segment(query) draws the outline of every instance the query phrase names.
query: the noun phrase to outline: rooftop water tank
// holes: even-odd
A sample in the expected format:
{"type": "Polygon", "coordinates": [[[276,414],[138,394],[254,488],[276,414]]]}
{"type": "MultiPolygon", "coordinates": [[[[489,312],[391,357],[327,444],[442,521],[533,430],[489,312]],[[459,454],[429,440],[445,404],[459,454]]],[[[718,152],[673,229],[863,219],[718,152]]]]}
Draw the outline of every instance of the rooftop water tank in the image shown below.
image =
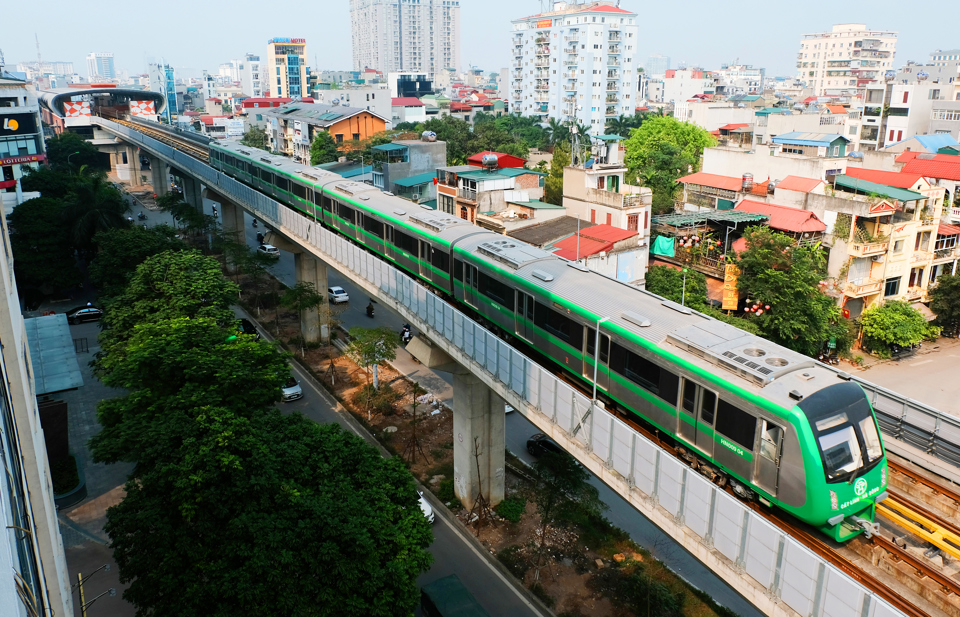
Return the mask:
{"type": "Polygon", "coordinates": [[[498,168],[499,161],[497,155],[493,154],[483,154],[481,161],[483,166],[488,169],[492,170],[498,168]]]}
{"type": "Polygon", "coordinates": [[[421,135],[421,140],[427,142],[434,142],[437,140],[437,136],[435,132],[431,131],[424,131],[421,135]]]}
{"type": "Polygon", "coordinates": [[[744,173],[742,176],[742,188],[743,192],[750,192],[753,187],[753,177],[752,173],[744,173]]]}

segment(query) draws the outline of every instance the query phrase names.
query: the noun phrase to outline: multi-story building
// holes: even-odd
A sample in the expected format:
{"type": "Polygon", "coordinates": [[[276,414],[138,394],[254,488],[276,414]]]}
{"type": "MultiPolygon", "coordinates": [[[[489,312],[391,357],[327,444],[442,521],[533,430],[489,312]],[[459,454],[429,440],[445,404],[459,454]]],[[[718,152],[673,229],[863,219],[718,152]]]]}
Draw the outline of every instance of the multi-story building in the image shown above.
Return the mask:
{"type": "MultiPolygon", "coordinates": [[[[34,378],[35,372],[28,346],[28,339],[15,282],[6,219],[0,216],[0,242],[3,246],[4,259],[0,259],[0,372],[0,459],[0,523],[4,528],[0,545],[0,570],[5,573],[0,579],[0,606],[4,615],[22,615],[65,616],[74,614],[70,578],[58,522],[46,445],[40,419],[34,378]]],[[[0,77],[0,85],[6,90],[6,77],[0,77]]],[[[58,315],[65,330],[68,326],[62,315],[58,315]]]]}
{"type": "Polygon", "coordinates": [[[868,30],[865,24],[835,24],[831,31],[803,35],[797,58],[797,77],[818,95],[834,94],[853,91],[882,79],[886,71],[893,70],[897,39],[897,32],[868,30]]]}
{"type": "Polygon", "coordinates": [[[42,62],[42,65],[37,62],[24,62],[16,64],[16,71],[26,73],[27,80],[32,81],[43,76],[72,76],[74,73],[74,66],[72,62],[53,61],[51,62],[42,62]]]}
{"type": "Polygon", "coordinates": [[[538,207],[543,194],[544,178],[546,174],[521,168],[497,168],[489,169],[469,165],[465,166],[442,167],[437,170],[437,209],[485,227],[502,231],[501,215],[511,209],[515,211],[538,207]]]}
{"type": "Polygon", "coordinates": [[[265,66],[262,67],[263,71],[262,87],[274,97],[288,97],[294,99],[300,99],[307,95],[307,66],[306,41],[302,38],[274,38],[269,40],[265,66]]]}
{"type": "Polygon", "coordinates": [[[664,76],[663,83],[663,93],[662,97],[664,102],[672,102],[675,106],[680,105],[695,96],[703,94],[711,95],[715,93],[715,80],[711,73],[698,68],[668,70],[664,76]]]}
{"type": "Polygon", "coordinates": [[[173,67],[167,64],[156,63],[152,63],[147,66],[150,83],[150,91],[161,93],[167,100],[167,104],[166,108],[168,117],[178,115],[180,110],[176,93],[175,72],[173,67]]]}
{"type": "Polygon", "coordinates": [[[114,62],[114,54],[111,52],[92,52],[87,55],[87,69],[88,77],[91,82],[102,80],[116,80],[116,72],[114,62]]]}
{"type": "Polygon", "coordinates": [[[26,82],[22,81],[3,71],[4,66],[0,65],[0,198],[4,211],[4,217],[17,205],[25,199],[20,187],[20,180],[26,168],[36,168],[41,161],[45,160],[45,148],[38,102],[32,90],[28,90],[26,82]]]}
{"type": "Polygon", "coordinates": [[[662,78],[671,67],[671,57],[660,54],[655,54],[648,57],[643,67],[646,75],[651,78],[662,78]]]}
{"type": "Polygon", "coordinates": [[[460,67],[459,37],[460,29],[460,0],[418,0],[414,2],[399,0],[350,0],[353,58],[354,68],[359,71],[369,68],[385,73],[403,71],[424,73],[432,77],[446,69],[460,67]]]}
{"type": "Polygon", "coordinates": [[[259,55],[247,53],[240,64],[240,79],[242,92],[248,96],[254,98],[261,98],[263,95],[263,88],[261,82],[261,71],[262,67],[259,55]]]}
{"type": "Polygon", "coordinates": [[[941,50],[939,49],[930,53],[930,64],[934,66],[943,67],[956,67],[960,66],[960,49],[941,50]]]}
{"type": "MultiPolygon", "coordinates": [[[[902,79],[894,79],[867,86],[864,96],[862,129],[860,138],[861,148],[865,150],[879,150],[915,136],[929,133],[934,105],[941,101],[947,102],[952,90],[952,84],[933,82],[925,71],[921,70],[911,74],[899,73],[902,79]]],[[[949,109],[948,105],[938,105],[939,109],[949,109]]],[[[942,114],[945,119],[948,114],[942,114]]]]}
{"type": "Polygon", "coordinates": [[[383,118],[368,110],[359,108],[308,103],[300,101],[288,104],[281,107],[263,110],[262,115],[267,124],[266,128],[271,150],[283,153],[301,162],[310,161],[310,148],[313,140],[319,132],[327,132],[337,144],[357,143],[385,130],[388,119],[383,118]]]}
{"type": "Polygon", "coordinates": [[[602,0],[583,4],[554,2],[553,11],[512,21],[511,111],[543,119],[549,117],[564,121],[574,121],[587,126],[592,134],[602,134],[607,121],[620,115],[632,115],[637,101],[636,79],[638,36],[637,14],[618,7],[613,0],[602,0]]]}
{"type": "Polygon", "coordinates": [[[756,68],[750,65],[722,65],[719,70],[712,71],[715,83],[715,93],[722,96],[745,95],[760,95],[764,90],[765,68],[756,68]]]}

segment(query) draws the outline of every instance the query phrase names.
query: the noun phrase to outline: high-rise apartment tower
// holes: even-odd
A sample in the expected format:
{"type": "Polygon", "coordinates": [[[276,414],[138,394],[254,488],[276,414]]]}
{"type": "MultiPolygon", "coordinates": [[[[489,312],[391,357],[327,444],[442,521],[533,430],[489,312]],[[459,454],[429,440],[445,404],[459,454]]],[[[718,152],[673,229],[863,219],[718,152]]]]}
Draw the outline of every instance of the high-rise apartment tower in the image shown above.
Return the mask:
{"type": "Polygon", "coordinates": [[[302,38],[273,38],[268,41],[268,48],[266,58],[266,63],[262,68],[262,88],[270,92],[271,96],[299,99],[307,95],[308,80],[307,71],[306,40],[302,38]]]}
{"type": "Polygon", "coordinates": [[[114,62],[114,54],[109,52],[91,52],[87,57],[87,64],[88,78],[92,81],[101,79],[116,80],[116,72],[114,62]]]}
{"type": "Polygon", "coordinates": [[[833,26],[832,31],[828,32],[803,35],[797,59],[797,77],[819,96],[854,91],[884,78],[885,72],[893,69],[897,37],[897,32],[868,30],[864,24],[842,24],[833,26]]]}

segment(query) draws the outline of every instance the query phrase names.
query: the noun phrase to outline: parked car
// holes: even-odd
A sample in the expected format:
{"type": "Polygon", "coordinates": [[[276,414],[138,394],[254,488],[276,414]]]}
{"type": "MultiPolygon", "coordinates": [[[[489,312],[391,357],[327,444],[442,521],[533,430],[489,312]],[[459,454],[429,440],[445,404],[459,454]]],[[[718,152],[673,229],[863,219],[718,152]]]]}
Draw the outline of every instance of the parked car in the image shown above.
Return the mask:
{"type": "Polygon", "coordinates": [[[258,247],[258,252],[275,257],[279,257],[280,253],[279,249],[273,245],[267,244],[263,244],[258,247]]]}
{"type": "Polygon", "coordinates": [[[333,286],[328,288],[328,295],[330,302],[337,304],[344,303],[349,301],[349,295],[341,286],[333,286]]]}
{"type": "Polygon", "coordinates": [[[90,321],[96,321],[100,320],[103,314],[102,309],[90,305],[73,308],[65,313],[69,324],[77,324],[90,321]]]}
{"type": "Polygon", "coordinates": [[[535,456],[540,456],[547,452],[558,454],[566,454],[566,452],[555,442],[549,437],[543,433],[538,433],[531,436],[527,442],[527,450],[530,455],[535,456]]]}
{"type": "Polygon", "coordinates": [[[293,401],[303,397],[303,392],[301,386],[295,378],[291,376],[282,388],[282,401],[285,402],[293,401]]]}
{"type": "Polygon", "coordinates": [[[252,322],[248,319],[242,318],[240,321],[240,331],[242,334],[255,336],[255,340],[259,341],[261,337],[260,333],[252,322]]]}
{"type": "Polygon", "coordinates": [[[424,497],[422,492],[419,492],[419,501],[420,507],[425,517],[429,523],[433,524],[435,520],[435,515],[433,509],[424,497]]]}

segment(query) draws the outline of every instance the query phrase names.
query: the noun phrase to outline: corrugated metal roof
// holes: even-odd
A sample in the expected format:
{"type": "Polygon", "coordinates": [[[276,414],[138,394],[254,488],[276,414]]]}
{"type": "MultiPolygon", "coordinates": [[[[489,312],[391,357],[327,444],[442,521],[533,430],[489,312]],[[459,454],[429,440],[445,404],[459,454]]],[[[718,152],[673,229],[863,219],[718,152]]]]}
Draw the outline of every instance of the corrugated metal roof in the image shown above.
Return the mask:
{"type": "Polygon", "coordinates": [[[586,230],[582,230],[580,235],[587,238],[604,241],[615,242],[621,241],[638,235],[638,231],[632,231],[605,224],[598,224],[586,230]]]}
{"type": "Polygon", "coordinates": [[[903,143],[914,140],[929,153],[936,153],[941,147],[956,146],[960,145],[949,133],[941,133],[943,134],[923,135],[917,135],[907,138],[895,143],[887,145],[886,148],[891,148],[903,143]]]}
{"type": "Polygon", "coordinates": [[[845,114],[849,113],[847,109],[841,105],[831,104],[824,105],[828,111],[832,114],[845,114]]]}
{"type": "Polygon", "coordinates": [[[728,190],[737,192],[742,189],[742,178],[724,176],[702,172],[698,172],[681,178],[677,182],[695,184],[728,190]]]}
{"type": "Polygon", "coordinates": [[[767,220],[769,216],[734,210],[718,211],[687,212],[652,217],[652,224],[659,224],[677,227],[703,224],[711,221],[736,223],[745,222],[763,221],[767,220]]]}
{"type": "Polygon", "coordinates": [[[395,107],[399,106],[408,107],[421,107],[425,105],[418,99],[414,97],[396,97],[391,99],[391,104],[395,107]]]}
{"type": "Polygon", "coordinates": [[[957,181],[960,181],[960,157],[953,157],[950,155],[939,155],[942,156],[950,156],[958,159],[956,163],[938,159],[931,160],[923,159],[918,157],[908,161],[901,171],[903,173],[917,173],[925,177],[957,181]]]}
{"type": "Polygon", "coordinates": [[[578,239],[577,235],[571,236],[556,242],[553,246],[556,250],[554,254],[560,257],[574,261],[603,252],[611,250],[614,247],[612,242],[593,239],[585,237],[581,234],[578,239]]]}
{"type": "Polygon", "coordinates": [[[839,139],[849,142],[850,140],[842,135],[806,132],[789,132],[772,138],[773,143],[793,145],[828,146],[839,139]]]}
{"type": "Polygon", "coordinates": [[[403,187],[409,187],[431,183],[436,176],[436,172],[428,172],[420,174],[396,180],[392,180],[393,184],[403,187]]]}
{"type": "Polygon", "coordinates": [[[808,193],[816,189],[821,184],[825,184],[822,180],[797,176],[789,175],[777,184],[777,188],[792,191],[808,193]]]}
{"type": "Polygon", "coordinates": [[[855,178],[844,175],[837,175],[834,182],[838,185],[853,189],[862,193],[872,193],[905,202],[924,199],[923,195],[919,193],[855,178]]]}
{"type": "Polygon", "coordinates": [[[945,236],[956,235],[960,234],[960,226],[942,223],[940,223],[938,227],[937,234],[939,236],[945,236]]]}
{"type": "Polygon", "coordinates": [[[385,152],[389,152],[408,149],[407,146],[396,144],[391,143],[389,144],[383,144],[371,147],[371,149],[385,152]]]}
{"type": "Polygon", "coordinates": [[[31,358],[35,391],[36,395],[41,395],[75,389],[83,385],[83,380],[77,359],[77,354],[65,313],[59,313],[54,315],[24,319],[24,326],[31,358]]]}
{"type": "Polygon", "coordinates": [[[919,182],[923,180],[922,175],[914,173],[900,173],[887,171],[867,169],[848,166],[846,172],[847,176],[889,186],[905,189],[910,189],[919,182]]]}
{"type": "Polygon", "coordinates": [[[578,229],[583,230],[596,225],[587,221],[583,221],[571,216],[563,216],[540,224],[508,232],[508,236],[536,246],[543,246],[560,238],[576,233],[578,229]]]}
{"type": "Polygon", "coordinates": [[[767,215],[769,219],[768,226],[774,229],[798,233],[809,232],[822,232],[826,230],[826,225],[811,211],[773,204],[748,200],[743,200],[735,206],[735,211],[741,211],[767,215]]]}

